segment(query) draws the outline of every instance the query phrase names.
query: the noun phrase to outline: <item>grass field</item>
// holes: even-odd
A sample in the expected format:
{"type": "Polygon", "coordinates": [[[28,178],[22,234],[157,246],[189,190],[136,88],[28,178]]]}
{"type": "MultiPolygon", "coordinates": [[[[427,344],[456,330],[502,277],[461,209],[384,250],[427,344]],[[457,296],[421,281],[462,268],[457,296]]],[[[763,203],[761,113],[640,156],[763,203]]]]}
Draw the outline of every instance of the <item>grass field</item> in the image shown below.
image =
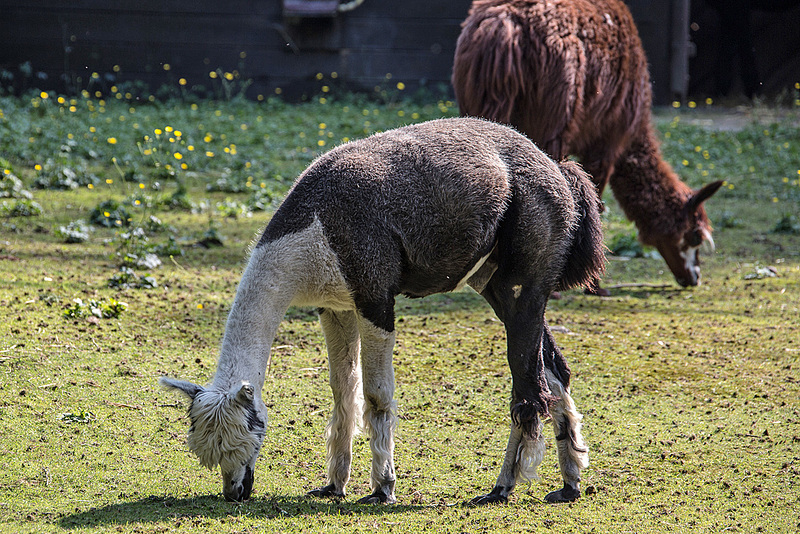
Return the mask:
{"type": "Polygon", "coordinates": [[[549,304],[548,319],[573,370],[573,396],[582,414],[591,463],[581,484],[590,493],[571,505],[546,505],[541,498],[561,484],[551,439],[538,482],[518,487],[509,505],[472,508],[461,503],[493,487],[507,438],[510,383],[503,328],[480,296],[468,291],[397,303],[396,375],[400,422],[396,453],[398,506],[357,506],[353,501],[368,492],[369,446],[362,436],[356,440],[353,476],[347,501],[331,502],[307,498],[305,492],[325,482],[323,431],[331,405],[322,335],[313,310],[292,309],[280,329],[263,395],[271,416],[251,501],[235,505],[222,500],[219,474],[202,468],[186,448],[186,401],[158,387],[156,378],[166,374],[204,383],[212,377],[226,316],[250,245],[298,173],[319,153],[347,140],[408,123],[458,114],[455,104],[430,97],[408,98],[396,87],[375,99],[346,95],[290,105],[277,101],[136,101],[117,91],[104,100],[88,93],[76,98],[47,94],[0,98],[0,399],[0,532],[580,532],[796,532],[800,527],[800,135],[800,107],[727,110],[711,105],[662,110],[655,115],[666,157],[691,186],[722,178],[727,184],[706,206],[715,227],[716,255],[704,258],[702,286],[680,290],[657,254],[634,243],[635,231],[608,195],[605,218],[606,242],[612,251],[604,284],[613,290],[610,298],[593,298],[574,291],[549,304]]]}

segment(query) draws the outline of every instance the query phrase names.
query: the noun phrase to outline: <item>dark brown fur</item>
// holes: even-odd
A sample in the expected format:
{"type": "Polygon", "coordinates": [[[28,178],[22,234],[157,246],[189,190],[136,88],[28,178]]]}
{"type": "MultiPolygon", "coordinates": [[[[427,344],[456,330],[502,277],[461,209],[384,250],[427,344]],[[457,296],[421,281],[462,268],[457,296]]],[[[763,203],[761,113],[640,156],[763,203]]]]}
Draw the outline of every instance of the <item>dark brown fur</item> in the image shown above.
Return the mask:
{"type": "Polygon", "coordinates": [[[662,158],[650,120],[651,92],[647,61],[631,14],[622,0],[475,0],[457,43],[452,80],[462,114],[489,118],[514,125],[557,160],[575,154],[592,176],[600,195],[608,183],[627,216],[636,223],[642,243],[657,247],[681,285],[696,285],[699,273],[687,268],[681,254],[690,254],[692,235],[710,236],[711,226],[701,202],[720,188],[718,181],[697,192],[690,190],[662,158]]]}

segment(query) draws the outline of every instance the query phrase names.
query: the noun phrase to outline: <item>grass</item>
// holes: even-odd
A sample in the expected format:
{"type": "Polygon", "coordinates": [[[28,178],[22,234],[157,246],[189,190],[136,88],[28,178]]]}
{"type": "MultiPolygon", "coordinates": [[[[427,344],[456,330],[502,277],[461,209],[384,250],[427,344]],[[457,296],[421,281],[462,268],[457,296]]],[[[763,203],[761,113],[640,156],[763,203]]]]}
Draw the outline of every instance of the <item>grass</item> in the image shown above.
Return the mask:
{"type": "MultiPolygon", "coordinates": [[[[163,373],[203,383],[214,374],[218,342],[249,246],[296,175],[319,153],[338,143],[406,123],[457,114],[452,102],[404,98],[395,90],[378,102],[355,96],[323,97],[301,105],[234,100],[163,103],[112,97],[103,102],[89,93],[74,99],[51,94],[0,98],[0,149],[7,214],[0,221],[0,527],[1,532],[547,532],[793,532],[800,527],[800,320],[800,237],[780,221],[798,213],[800,202],[800,130],[796,108],[777,119],[764,119],[759,107],[737,129],[717,130],[700,113],[725,113],[716,107],[662,111],[656,118],[666,156],[692,186],[723,178],[727,186],[708,203],[718,252],[704,261],[701,287],[679,290],[662,261],[647,249],[611,259],[604,284],[617,287],[610,298],[597,299],[571,291],[549,305],[548,318],[574,371],[573,394],[583,415],[591,462],[582,484],[592,492],[572,505],[546,506],[541,497],[561,483],[551,439],[539,482],[517,488],[509,506],[465,507],[461,503],[493,486],[507,437],[510,375],[506,367],[504,330],[480,297],[467,291],[419,300],[399,299],[396,371],[400,424],[396,455],[399,505],[385,508],[316,500],[303,495],[325,481],[323,431],[331,404],[323,339],[312,309],[292,309],[280,329],[263,394],[271,420],[257,469],[254,498],[242,505],[223,502],[218,473],[202,469],[186,448],[185,402],[155,384],[163,373]],[[156,284],[140,288],[108,285],[123,268],[156,284]],[[40,215],[9,217],[16,202],[36,202],[40,215]],[[139,261],[154,254],[162,265],[139,261]]],[[[350,496],[368,492],[368,443],[357,438],[350,496]]],[[[633,229],[608,196],[607,241],[627,243],[633,229]]]]}

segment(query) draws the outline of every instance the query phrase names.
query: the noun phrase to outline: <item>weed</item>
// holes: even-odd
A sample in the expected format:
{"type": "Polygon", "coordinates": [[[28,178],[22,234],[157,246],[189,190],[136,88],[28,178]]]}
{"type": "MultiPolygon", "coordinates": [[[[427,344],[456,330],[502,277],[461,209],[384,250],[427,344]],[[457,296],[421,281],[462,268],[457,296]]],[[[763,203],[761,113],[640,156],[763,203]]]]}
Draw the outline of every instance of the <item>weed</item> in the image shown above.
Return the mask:
{"type": "Polygon", "coordinates": [[[74,299],[72,304],[65,307],[63,311],[64,317],[74,319],[92,316],[101,319],[119,318],[122,313],[127,309],[127,304],[119,301],[111,297],[99,300],[91,299],[84,301],[79,298],[74,299]]]}
{"type": "Polygon", "coordinates": [[[61,226],[55,231],[55,235],[66,243],[70,243],[75,244],[80,243],[84,243],[89,240],[89,236],[91,229],[83,218],[69,223],[65,226],[61,226]]]}

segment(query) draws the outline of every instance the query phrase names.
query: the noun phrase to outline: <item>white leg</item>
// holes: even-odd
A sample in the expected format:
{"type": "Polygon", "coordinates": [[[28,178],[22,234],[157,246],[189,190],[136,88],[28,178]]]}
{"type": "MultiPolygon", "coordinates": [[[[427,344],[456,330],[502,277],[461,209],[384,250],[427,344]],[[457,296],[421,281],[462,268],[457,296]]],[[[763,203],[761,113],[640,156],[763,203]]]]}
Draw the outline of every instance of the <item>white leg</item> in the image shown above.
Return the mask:
{"type": "Polygon", "coordinates": [[[393,459],[394,447],[394,433],[397,425],[396,406],[393,398],[395,385],[392,361],[392,353],[395,341],[395,333],[386,331],[359,316],[358,325],[361,336],[361,362],[363,374],[364,408],[364,424],[369,436],[372,455],[371,482],[372,494],[360,500],[361,503],[394,503],[395,472],[393,459]]]}
{"type": "Polygon", "coordinates": [[[352,460],[352,440],[362,418],[363,408],[363,400],[361,396],[361,372],[359,364],[359,356],[360,342],[355,313],[351,311],[334,311],[325,309],[320,312],[320,319],[325,337],[329,359],[330,383],[334,400],[333,413],[326,430],[328,485],[310,492],[311,495],[322,497],[344,497],[346,484],[349,480],[352,460]]]}
{"type": "Polygon", "coordinates": [[[581,424],[582,416],[577,410],[569,391],[550,371],[546,369],[546,377],[552,394],[559,399],[550,409],[557,445],[559,464],[565,488],[548,494],[545,498],[548,502],[559,502],[576,500],[580,495],[580,471],[589,466],[588,451],[581,433],[581,424]]]}
{"type": "Polygon", "coordinates": [[[533,479],[538,478],[537,469],[542,461],[545,449],[544,439],[542,433],[543,424],[539,421],[535,437],[526,437],[519,426],[512,424],[502,467],[495,486],[489,494],[477,497],[470,502],[474,504],[481,505],[507,501],[518,480],[529,482],[533,479]]]}

